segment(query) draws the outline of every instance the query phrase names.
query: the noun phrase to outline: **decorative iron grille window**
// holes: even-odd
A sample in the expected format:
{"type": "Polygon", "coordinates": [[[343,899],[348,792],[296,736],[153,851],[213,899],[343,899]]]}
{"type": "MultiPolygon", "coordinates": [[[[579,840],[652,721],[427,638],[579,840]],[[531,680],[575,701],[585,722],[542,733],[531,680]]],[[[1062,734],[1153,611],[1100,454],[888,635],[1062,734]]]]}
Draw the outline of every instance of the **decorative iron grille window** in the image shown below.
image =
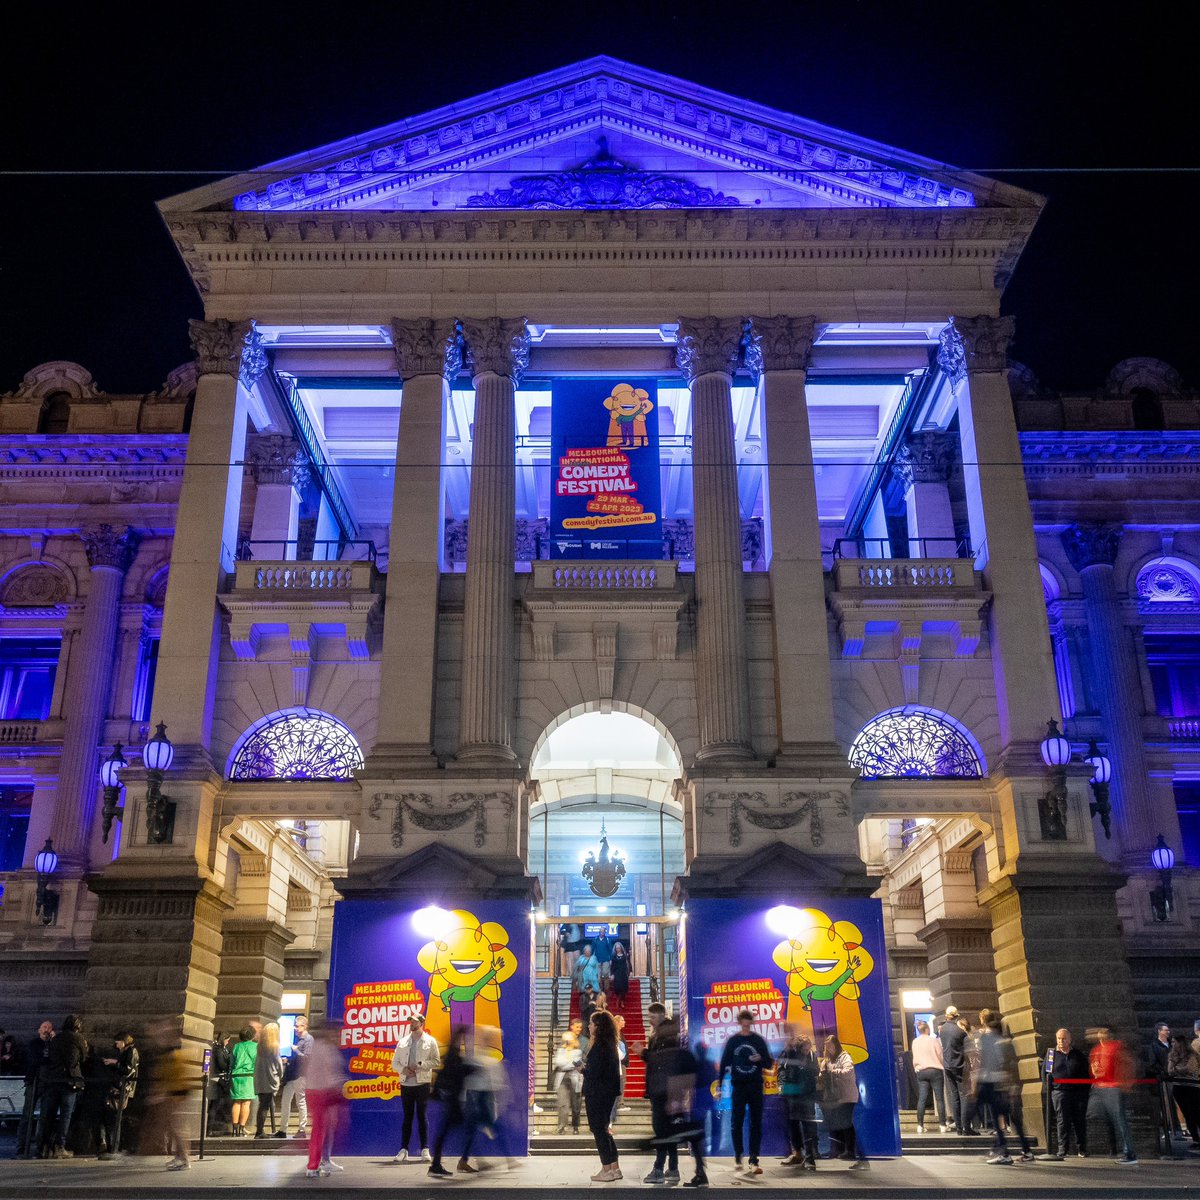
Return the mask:
{"type": "Polygon", "coordinates": [[[985,772],[982,753],[970,733],[952,718],[935,710],[916,706],[906,706],[887,710],[871,720],[856,737],[849,753],[850,764],[859,767],[864,778],[928,778],[949,777],[968,778],[981,777],[985,772]]]}
{"type": "Polygon", "coordinates": [[[231,780],[346,780],[365,763],[361,749],[352,732],[334,717],[318,710],[295,708],[273,713],[257,722],[243,736],[231,757],[228,775],[231,780]]]}

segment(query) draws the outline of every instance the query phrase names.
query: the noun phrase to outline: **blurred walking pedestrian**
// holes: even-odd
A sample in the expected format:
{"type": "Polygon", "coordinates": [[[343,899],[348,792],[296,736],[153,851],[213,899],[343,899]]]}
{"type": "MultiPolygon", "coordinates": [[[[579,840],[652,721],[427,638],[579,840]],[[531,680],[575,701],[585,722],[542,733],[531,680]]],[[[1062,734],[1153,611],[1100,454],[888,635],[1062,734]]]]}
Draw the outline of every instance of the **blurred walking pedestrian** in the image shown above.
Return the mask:
{"type": "Polygon", "coordinates": [[[1116,1162],[1121,1165],[1134,1165],[1138,1163],[1127,1113],[1125,1094],[1132,1085],[1134,1075],[1131,1057],[1121,1041],[1114,1036],[1111,1028],[1105,1026],[1089,1030],[1089,1038],[1095,1042],[1089,1057],[1093,1081],[1089,1099],[1087,1118],[1102,1117],[1110,1127],[1119,1150],[1116,1162]]]}
{"type": "Polygon", "coordinates": [[[336,1032],[328,1026],[314,1032],[313,1043],[306,1069],[306,1093],[311,1122],[306,1177],[327,1176],[342,1168],[330,1156],[344,1101],[342,1090],[347,1076],[343,1054],[338,1046],[336,1032]]]}
{"type": "Polygon", "coordinates": [[[155,1022],[149,1032],[152,1066],[145,1101],[145,1121],[139,1141],[139,1152],[148,1153],[165,1150],[168,1155],[167,1170],[187,1170],[190,1166],[188,1146],[189,1140],[182,1127],[181,1116],[184,1103],[190,1093],[201,1085],[199,1066],[189,1062],[182,1045],[181,1021],[168,1019],[155,1022]]]}
{"type": "Polygon", "coordinates": [[[773,1059],[765,1040],[753,1030],[754,1014],[746,1008],[738,1012],[739,1031],[726,1041],[719,1068],[721,1079],[728,1070],[731,1078],[731,1126],[736,1171],[742,1169],[744,1144],[743,1139],[743,1124],[749,1111],[749,1149],[747,1175],[758,1176],[763,1174],[759,1161],[764,1100],[764,1073],[772,1068],[773,1059]]]}
{"type": "Polygon", "coordinates": [[[819,1065],[810,1039],[799,1035],[796,1025],[784,1024],[785,1044],[776,1061],[780,1093],[786,1105],[790,1154],[783,1160],[783,1165],[799,1166],[809,1170],[816,1170],[818,1151],[818,1130],[815,1110],[819,1065]]]}
{"type": "Polygon", "coordinates": [[[581,1111],[583,1075],[582,1070],[582,1057],[577,1036],[568,1029],[562,1036],[554,1060],[554,1081],[557,1103],[557,1134],[564,1134],[569,1123],[573,1133],[578,1133],[581,1111]]]}
{"type": "MultiPolygon", "coordinates": [[[[453,1173],[444,1167],[442,1159],[444,1145],[451,1130],[464,1126],[463,1098],[465,1083],[471,1069],[465,1055],[466,1029],[461,1025],[452,1030],[449,1044],[442,1065],[433,1082],[431,1097],[441,1111],[433,1147],[432,1161],[428,1174],[436,1178],[451,1178],[453,1173]]],[[[464,1173],[469,1173],[469,1163],[466,1157],[462,1156],[457,1167],[464,1173]]]]}

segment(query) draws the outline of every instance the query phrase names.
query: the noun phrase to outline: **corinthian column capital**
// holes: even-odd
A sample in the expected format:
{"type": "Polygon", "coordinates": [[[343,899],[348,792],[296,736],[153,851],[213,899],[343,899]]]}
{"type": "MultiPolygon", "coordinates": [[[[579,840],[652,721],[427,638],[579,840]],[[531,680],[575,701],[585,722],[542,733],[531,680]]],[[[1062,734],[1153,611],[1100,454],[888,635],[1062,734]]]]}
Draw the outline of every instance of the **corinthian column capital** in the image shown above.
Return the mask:
{"type": "Polygon", "coordinates": [[[113,569],[123,573],[127,571],[132,562],[139,541],[138,534],[129,526],[121,533],[106,523],[82,529],[80,535],[84,544],[90,568],[104,567],[113,569]]]}
{"type": "Polygon", "coordinates": [[[225,374],[242,380],[246,387],[252,387],[266,370],[267,360],[261,337],[252,322],[236,322],[221,318],[211,321],[189,320],[189,334],[193,350],[197,355],[197,374],[225,374]]]}
{"type": "Polygon", "coordinates": [[[915,483],[946,483],[953,465],[953,443],[950,436],[940,431],[923,431],[913,435],[897,452],[892,469],[906,490],[915,483]]]}
{"type": "Polygon", "coordinates": [[[245,457],[245,461],[258,485],[290,484],[299,492],[303,492],[310,480],[311,470],[308,455],[297,441],[284,434],[255,435],[248,442],[245,457]]]}
{"type": "Polygon", "coordinates": [[[716,373],[731,374],[737,367],[744,334],[744,320],[707,316],[695,318],[680,317],[676,356],[677,366],[689,384],[705,374],[716,373]]]}
{"type": "Polygon", "coordinates": [[[477,320],[464,319],[461,323],[468,364],[474,376],[490,372],[510,379],[517,386],[528,365],[530,341],[525,318],[490,317],[477,320]]]}
{"type": "Polygon", "coordinates": [[[745,331],[745,366],[757,377],[767,371],[808,370],[817,323],[816,316],[801,317],[782,316],[762,317],[751,317],[745,331]]]}
{"type": "Polygon", "coordinates": [[[953,317],[941,332],[938,364],[955,385],[969,374],[988,372],[1006,372],[1008,368],[1008,351],[1015,332],[1015,318],[1011,316],[998,317],[977,316],[973,317],[953,317]]]}
{"type": "Polygon", "coordinates": [[[1123,530],[1120,525],[1100,523],[1080,523],[1069,527],[1062,533],[1062,541],[1069,560],[1076,571],[1081,571],[1088,567],[1103,564],[1111,566],[1115,563],[1123,530]]]}
{"type": "Polygon", "coordinates": [[[462,342],[457,323],[451,319],[439,320],[424,318],[405,320],[394,318],[392,322],[393,344],[401,379],[405,380],[421,375],[438,375],[451,379],[461,369],[463,361],[462,342]]]}

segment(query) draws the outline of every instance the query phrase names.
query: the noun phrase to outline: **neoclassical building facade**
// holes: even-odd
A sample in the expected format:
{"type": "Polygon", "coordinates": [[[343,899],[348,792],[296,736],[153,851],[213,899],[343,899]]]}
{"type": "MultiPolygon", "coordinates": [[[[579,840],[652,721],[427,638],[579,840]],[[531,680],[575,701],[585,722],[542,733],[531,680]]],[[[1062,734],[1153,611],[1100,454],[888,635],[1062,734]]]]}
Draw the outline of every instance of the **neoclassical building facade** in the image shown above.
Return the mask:
{"type": "Polygon", "coordinates": [[[80,1006],[95,1029],[123,1023],[129,1013],[182,1013],[196,1043],[250,1016],[276,1015],[289,991],[325,1012],[339,905],[358,899],[517,898],[548,919],[572,911],[564,869],[550,870],[553,814],[616,796],[680,836],[678,864],[663,851],[641,913],[672,922],[719,897],[880,899],[896,1040],[917,1007],[998,1005],[1016,1034],[1027,1080],[1055,1027],[1189,1017],[1200,977],[1200,460],[1200,399],[1166,365],[1125,361],[1093,395],[1053,395],[1007,356],[1014,327],[1000,300],[1043,202],[1033,194],[602,57],[162,202],[161,212],[205,304],[190,330],[196,357],[150,395],[108,395],[75,363],[44,363],[0,398],[0,599],[3,898],[0,904],[0,1023],[11,1030],[80,1006]],[[661,487],[648,541],[569,540],[556,522],[565,382],[651,380],[661,487]],[[587,714],[637,717],[659,738],[660,760],[635,762],[610,746],[609,766],[546,756],[557,732],[587,714]],[[140,755],[161,721],[175,752],[166,774],[151,779],[140,755]],[[99,776],[117,741],[127,748],[119,812],[99,776]],[[1169,905],[1150,857],[1160,835],[1176,857],[1169,905]],[[1069,742],[1061,767],[1044,763],[1049,720],[1069,742]],[[1091,742],[1111,764],[1109,783],[1092,786],[1091,742]],[[50,841],[58,868],[39,877],[34,860],[50,841]]]}

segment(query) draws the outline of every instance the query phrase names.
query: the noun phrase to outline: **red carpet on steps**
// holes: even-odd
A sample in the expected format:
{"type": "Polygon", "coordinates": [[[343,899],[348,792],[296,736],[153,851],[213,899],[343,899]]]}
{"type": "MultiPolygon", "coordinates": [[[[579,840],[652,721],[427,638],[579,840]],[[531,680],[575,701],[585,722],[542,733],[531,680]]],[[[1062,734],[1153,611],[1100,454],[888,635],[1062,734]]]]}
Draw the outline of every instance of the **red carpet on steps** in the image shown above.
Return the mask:
{"type": "MultiPolygon", "coordinates": [[[[613,1010],[626,1018],[622,1037],[629,1051],[626,1069],[625,1095],[634,1098],[644,1097],[645,1084],[645,1063],[632,1050],[633,1045],[647,1041],[642,994],[642,980],[631,977],[624,1005],[613,1010]]],[[[572,1020],[580,1016],[579,993],[572,990],[569,1013],[572,1020]]]]}

